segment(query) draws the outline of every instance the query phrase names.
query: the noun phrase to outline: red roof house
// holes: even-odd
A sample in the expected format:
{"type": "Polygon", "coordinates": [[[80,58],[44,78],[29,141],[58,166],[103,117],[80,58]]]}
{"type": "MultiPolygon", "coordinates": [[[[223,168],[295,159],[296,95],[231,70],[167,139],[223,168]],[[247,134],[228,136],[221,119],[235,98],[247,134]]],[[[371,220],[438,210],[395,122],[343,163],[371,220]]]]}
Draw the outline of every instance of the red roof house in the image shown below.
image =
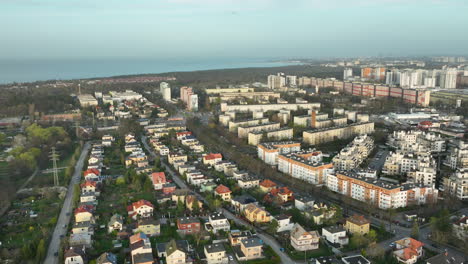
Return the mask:
{"type": "Polygon", "coordinates": [[[162,189],[164,184],[167,183],[166,177],[164,172],[155,172],[151,174],[151,176],[152,182],[155,190],[160,190],[162,189]]]}
{"type": "Polygon", "coordinates": [[[130,217],[136,220],[137,216],[146,217],[152,216],[154,210],[154,206],[148,201],[143,199],[133,203],[127,207],[127,210],[130,217]]]}

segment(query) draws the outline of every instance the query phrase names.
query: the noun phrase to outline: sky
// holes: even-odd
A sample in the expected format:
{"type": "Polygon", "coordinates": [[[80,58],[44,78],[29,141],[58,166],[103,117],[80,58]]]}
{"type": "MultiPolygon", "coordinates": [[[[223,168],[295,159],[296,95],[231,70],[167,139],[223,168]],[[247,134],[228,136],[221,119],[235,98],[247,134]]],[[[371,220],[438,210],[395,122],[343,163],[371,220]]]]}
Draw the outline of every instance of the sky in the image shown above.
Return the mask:
{"type": "Polygon", "coordinates": [[[449,55],[468,54],[468,0],[126,0],[0,0],[0,60],[15,59],[124,58],[159,58],[210,57],[275,57],[302,58],[374,56],[449,55]]]}

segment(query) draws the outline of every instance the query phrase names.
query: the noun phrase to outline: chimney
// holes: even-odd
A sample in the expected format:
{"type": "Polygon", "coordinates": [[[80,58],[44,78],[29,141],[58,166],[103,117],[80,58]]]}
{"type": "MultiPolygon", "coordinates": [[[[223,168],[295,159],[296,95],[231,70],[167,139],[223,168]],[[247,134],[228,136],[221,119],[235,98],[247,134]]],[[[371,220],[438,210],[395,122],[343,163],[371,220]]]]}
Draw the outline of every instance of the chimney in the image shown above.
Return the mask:
{"type": "Polygon", "coordinates": [[[311,115],[311,126],[312,128],[316,128],[316,111],[314,110],[312,110],[311,115]]]}

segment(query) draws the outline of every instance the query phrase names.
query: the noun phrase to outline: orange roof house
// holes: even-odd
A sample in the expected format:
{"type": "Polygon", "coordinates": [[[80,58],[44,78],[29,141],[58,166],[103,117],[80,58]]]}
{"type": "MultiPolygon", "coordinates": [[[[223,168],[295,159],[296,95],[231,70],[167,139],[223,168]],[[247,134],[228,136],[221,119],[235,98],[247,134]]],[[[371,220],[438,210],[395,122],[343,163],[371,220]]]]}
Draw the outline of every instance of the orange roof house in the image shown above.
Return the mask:
{"type": "Polygon", "coordinates": [[[260,189],[264,192],[269,192],[274,188],[277,186],[276,183],[268,179],[266,179],[259,183],[260,189]]]}
{"type": "Polygon", "coordinates": [[[409,237],[408,237],[397,241],[395,241],[395,246],[396,250],[393,253],[396,258],[401,262],[408,264],[415,263],[418,259],[420,257],[423,255],[423,249],[424,243],[409,237]]]}
{"type": "Polygon", "coordinates": [[[218,161],[222,160],[222,154],[218,153],[211,153],[204,156],[203,157],[203,163],[206,165],[213,165],[218,161]]]}
{"type": "Polygon", "coordinates": [[[264,200],[266,202],[282,204],[294,200],[293,192],[287,187],[281,187],[277,188],[273,188],[270,192],[265,195],[264,200]]]}
{"type": "Polygon", "coordinates": [[[227,187],[221,184],[215,188],[215,194],[216,196],[220,196],[223,201],[230,201],[231,199],[231,195],[232,191],[227,187]]]}
{"type": "Polygon", "coordinates": [[[160,190],[162,189],[164,184],[167,183],[166,177],[164,172],[155,172],[150,175],[155,190],[160,190]]]}
{"type": "Polygon", "coordinates": [[[88,170],[84,171],[84,175],[85,177],[89,175],[93,174],[97,176],[100,176],[100,171],[97,169],[94,168],[90,169],[86,169],[88,170]]]}

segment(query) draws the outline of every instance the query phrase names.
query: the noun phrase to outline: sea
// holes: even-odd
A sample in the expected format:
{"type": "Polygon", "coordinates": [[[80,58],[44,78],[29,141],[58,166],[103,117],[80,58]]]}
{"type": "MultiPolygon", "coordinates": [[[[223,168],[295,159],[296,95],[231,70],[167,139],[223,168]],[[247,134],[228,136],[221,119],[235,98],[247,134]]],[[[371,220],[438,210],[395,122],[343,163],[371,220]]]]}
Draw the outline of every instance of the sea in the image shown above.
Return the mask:
{"type": "Polygon", "coordinates": [[[170,72],[179,72],[218,69],[246,68],[251,67],[274,67],[301,64],[297,62],[270,58],[252,59],[228,58],[219,58],[213,59],[201,58],[193,59],[178,58],[176,59],[67,59],[41,60],[37,59],[33,60],[0,60],[0,84],[6,84],[16,82],[27,82],[53,80],[64,80],[94,78],[99,78],[123,75],[142,74],[152,74],[170,72]]]}

